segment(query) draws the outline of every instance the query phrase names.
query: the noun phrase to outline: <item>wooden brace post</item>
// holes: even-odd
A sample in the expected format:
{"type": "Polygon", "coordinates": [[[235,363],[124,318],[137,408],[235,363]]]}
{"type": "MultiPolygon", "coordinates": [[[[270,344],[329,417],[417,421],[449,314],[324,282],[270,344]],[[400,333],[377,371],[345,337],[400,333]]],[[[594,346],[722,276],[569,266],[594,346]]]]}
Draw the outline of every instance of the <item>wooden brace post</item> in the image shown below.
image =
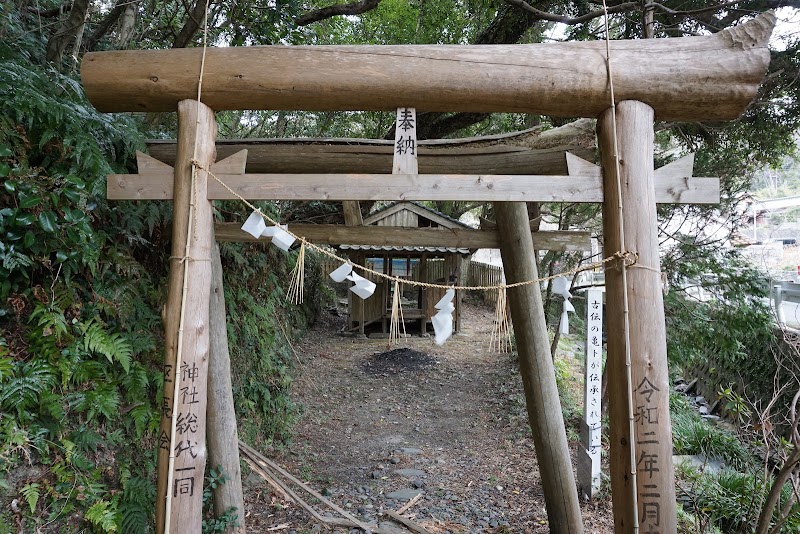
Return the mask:
{"type": "MultiPolygon", "coordinates": [[[[508,297],[519,358],[519,365],[524,387],[529,421],[533,435],[551,532],[567,534],[583,533],[583,529],[576,487],[551,355],[541,293],[538,283],[508,289],[508,297]]],[[[498,229],[502,238],[501,249],[507,284],[537,279],[538,275],[527,210],[523,202],[495,203],[498,229]]]]}

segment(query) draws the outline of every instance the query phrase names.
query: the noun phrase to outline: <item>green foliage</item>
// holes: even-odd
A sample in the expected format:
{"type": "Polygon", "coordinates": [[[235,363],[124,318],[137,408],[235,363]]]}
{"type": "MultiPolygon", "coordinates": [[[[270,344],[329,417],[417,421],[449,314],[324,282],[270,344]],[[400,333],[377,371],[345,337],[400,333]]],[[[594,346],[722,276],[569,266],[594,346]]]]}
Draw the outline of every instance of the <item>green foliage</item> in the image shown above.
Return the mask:
{"type": "MultiPolygon", "coordinates": [[[[126,517],[132,532],[144,532],[140,525],[151,523],[150,507],[136,521],[132,512],[120,513],[118,466],[127,463],[152,474],[152,459],[129,447],[120,448],[124,441],[152,442],[153,429],[158,424],[157,395],[160,355],[152,332],[158,320],[159,290],[152,280],[163,277],[163,264],[156,262],[136,271],[137,258],[152,258],[154,244],[141,231],[148,211],[132,203],[109,206],[105,201],[105,174],[124,171],[135,149],[142,146],[136,123],[129,117],[98,114],[89,104],[76,80],[37,62],[35,38],[16,31],[13,18],[0,48],[0,319],[0,481],[0,493],[22,496],[32,512],[25,520],[30,527],[44,522],[74,529],[74,518],[83,516],[96,531],[117,532],[126,517]],[[30,48],[13,48],[14,43],[27,43],[30,48]],[[119,417],[130,410],[131,417],[119,417]]],[[[142,480],[152,488],[152,477],[142,480]]]]}
{"type": "Polygon", "coordinates": [[[752,391],[770,392],[775,363],[773,356],[778,350],[778,340],[775,334],[772,314],[764,299],[768,292],[766,279],[761,273],[741,259],[735,251],[701,250],[689,243],[680,243],[665,259],[663,264],[670,275],[671,290],[665,297],[665,309],[668,332],[668,355],[674,370],[710,362],[720,376],[733,375],[728,382],[739,383],[738,377],[746,377],[752,391]],[[703,300],[697,298],[691,290],[699,285],[711,297],[703,300]]]}
{"type": "Polygon", "coordinates": [[[223,533],[231,527],[235,527],[239,525],[239,512],[236,507],[231,507],[223,513],[221,517],[211,517],[211,507],[213,490],[224,484],[229,480],[220,465],[215,468],[209,469],[205,479],[205,483],[203,493],[203,498],[204,518],[202,522],[202,530],[203,534],[223,533]]]}
{"type": "Polygon", "coordinates": [[[99,500],[92,505],[87,511],[85,516],[88,521],[106,533],[113,533],[118,532],[117,521],[117,515],[114,510],[114,506],[110,502],[103,500],[99,500]]]}
{"type": "Polygon", "coordinates": [[[712,424],[703,419],[689,403],[685,397],[673,393],[670,397],[670,409],[672,420],[673,448],[674,454],[683,455],[703,455],[710,459],[718,459],[734,469],[742,470],[751,468],[756,464],[752,453],[742,443],[736,435],[712,424]]]}
{"type": "MultiPolygon", "coordinates": [[[[769,488],[757,474],[725,469],[717,473],[700,472],[693,468],[684,466],[678,470],[678,498],[696,517],[696,521],[704,527],[694,531],[707,532],[706,527],[716,528],[725,533],[748,533],[754,531],[763,500],[769,488]]],[[[788,510],[788,519],[779,532],[788,534],[797,532],[800,527],[800,505],[795,504],[788,510]]],[[[776,509],[783,510],[791,495],[791,488],[787,485],[780,498],[781,505],[776,509]]]]}
{"type": "Polygon", "coordinates": [[[306,253],[305,303],[298,307],[286,302],[284,284],[288,283],[290,270],[294,262],[289,258],[297,252],[287,254],[272,247],[265,249],[259,246],[227,244],[221,246],[223,266],[230,275],[226,276],[226,300],[234,398],[241,425],[239,431],[248,440],[258,442],[289,439],[291,426],[296,419],[298,409],[287,396],[292,381],[291,374],[294,357],[290,343],[292,338],[314,320],[321,304],[319,293],[321,280],[314,253],[306,253]]]}
{"type": "Polygon", "coordinates": [[[29,483],[23,487],[20,491],[21,495],[24,497],[30,508],[31,513],[34,513],[41,494],[40,491],[40,483],[29,483]]]}
{"type": "Polygon", "coordinates": [[[154,505],[156,496],[155,487],[149,478],[131,477],[124,481],[124,490],[120,510],[121,518],[120,531],[125,534],[148,533],[152,531],[152,517],[154,513],[154,505]]]}
{"type": "Polygon", "coordinates": [[[84,337],[83,349],[105,356],[111,364],[115,361],[119,362],[126,373],[130,370],[132,350],[131,346],[120,333],[108,333],[100,322],[93,318],[80,326],[84,337]]]}

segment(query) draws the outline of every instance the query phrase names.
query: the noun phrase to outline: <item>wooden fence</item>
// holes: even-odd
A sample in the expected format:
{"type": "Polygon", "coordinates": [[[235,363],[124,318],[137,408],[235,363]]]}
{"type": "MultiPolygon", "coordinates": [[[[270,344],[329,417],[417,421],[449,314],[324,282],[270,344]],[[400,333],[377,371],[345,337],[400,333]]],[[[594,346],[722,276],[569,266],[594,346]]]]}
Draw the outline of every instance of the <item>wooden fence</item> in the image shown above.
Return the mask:
{"type": "MultiPolygon", "coordinates": [[[[472,261],[468,265],[466,281],[466,285],[475,287],[486,286],[496,286],[502,283],[504,279],[502,268],[498,266],[472,261]]],[[[469,292],[474,295],[479,295],[484,302],[494,304],[497,300],[499,292],[496,290],[481,290],[469,292]]]]}

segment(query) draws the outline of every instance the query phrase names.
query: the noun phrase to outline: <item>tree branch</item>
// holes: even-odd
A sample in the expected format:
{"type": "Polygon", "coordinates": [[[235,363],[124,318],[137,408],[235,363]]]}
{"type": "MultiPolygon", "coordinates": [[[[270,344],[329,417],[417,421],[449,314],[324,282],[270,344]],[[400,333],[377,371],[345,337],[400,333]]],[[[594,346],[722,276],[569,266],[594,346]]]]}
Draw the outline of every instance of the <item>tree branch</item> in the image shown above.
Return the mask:
{"type": "Polygon", "coordinates": [[[188,12],[188,18],[173,43],[172,48],[185,48],[192,40],[195,34],[201,27],[203,23],[207,1],[209,8],[214,2],[214,0],[195,0],[193,7],[188,12]]]}
{"type": "Polygon", "coordinates": [[[63,57],[64,51],[69,43],[75,40],[79,33],[83,31],[84,26],[90,3],[89,0],[75,0],[71,9],[68,17],[63,23],[61,27],[52,35],[47,44],[46,59],[60,66],[63,57]]]}
{"type": "Polygon", "coordinates": [[[71,3],[68,1],[57,7],[49,9],[43,10],[38,9],[30,6],[26,6],[25,10],[39,17],[46,18],[52,18],[61,16],[63,12],[65,12],[71,3]]]}
{"type": "MultiPolygon", "coordinates": [[[[613,14],[638,10],[657,10],[668,15],[682,17],[690,17],[722,10],[728,10],[740,12],[750,12],[754,10],[760,11],[766,9],[772,9],[780,7],[797,7],[800,3],[796,0],[769,0],[765,2],[756,2],[760,5],[749,9],[739,1],[725,2],[693,10],[675,10],[657,2],[625,2],[608,7],[607,14],[613,14]]],[[[530,5],[524,0],[504,0],[507,4],[515,6],[533,15],[535,19],[571,25],[581,24],[603,16],[605,12],[601,8],[577,17],[572,17],[545,12],[530,5]]],[[[722,27],[727,27],[731,21],[727,21],[722,27]]],[[[711,28],[717,31],[721,28],[711,28]]]]}
{"type": "MultiPolygon", "coordinates": [[[[122,14],[127,8],[130,3],[131,5],[131,0],[117,0],[116,4],[109,14],[105,17],[86,40],[84,46],[85,52],[90,52],[94,50],[98,42],[103,38],[119,19],[122,14]]],[[[134,5],[139,0],[133,0],[134,5]]]]}
{"type": "MultiPolygon", "coordinates": [[[[535,8],[523,0],[504,0],[509,4],[520,8],[533,14],[537,20],[542,20],[570,25],[580,24],[600,17],[604,15],[605,11],[601,9],[596,10],[577,17],[571,17],[545,12],[535,8]]],[[[613,14],[623,12],[628,12],[642,7],[641,2],[626,2],[608,8],[608,14],[613,14]]]]}
{"type": "Polygon", "coordinates": [[[295,18],[294,22],[299,26],[305,26],[323,20],[342,15],[356,15],[365,13],[376,8],[379,4],[381,0],[361,0],[361,1],[345,4],[337,4],[312,11],[295,18]]]}

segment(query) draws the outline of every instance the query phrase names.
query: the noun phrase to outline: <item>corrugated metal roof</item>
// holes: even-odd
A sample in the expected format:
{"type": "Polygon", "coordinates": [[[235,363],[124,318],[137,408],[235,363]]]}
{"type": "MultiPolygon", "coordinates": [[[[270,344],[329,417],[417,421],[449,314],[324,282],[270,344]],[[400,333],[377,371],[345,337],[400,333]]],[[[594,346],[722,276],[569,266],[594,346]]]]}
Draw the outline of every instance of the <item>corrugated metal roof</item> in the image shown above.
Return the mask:
{"type": "Polygon", "coordinates": [[[458,253],[467,255],[470,254],[470,250],[465,248],[445,247],[404,246],[389,246],[355,245],[345,245],[339,245],[339,249],[346,250],[384,251],[429,252],[454,253],[458,253]]]}

